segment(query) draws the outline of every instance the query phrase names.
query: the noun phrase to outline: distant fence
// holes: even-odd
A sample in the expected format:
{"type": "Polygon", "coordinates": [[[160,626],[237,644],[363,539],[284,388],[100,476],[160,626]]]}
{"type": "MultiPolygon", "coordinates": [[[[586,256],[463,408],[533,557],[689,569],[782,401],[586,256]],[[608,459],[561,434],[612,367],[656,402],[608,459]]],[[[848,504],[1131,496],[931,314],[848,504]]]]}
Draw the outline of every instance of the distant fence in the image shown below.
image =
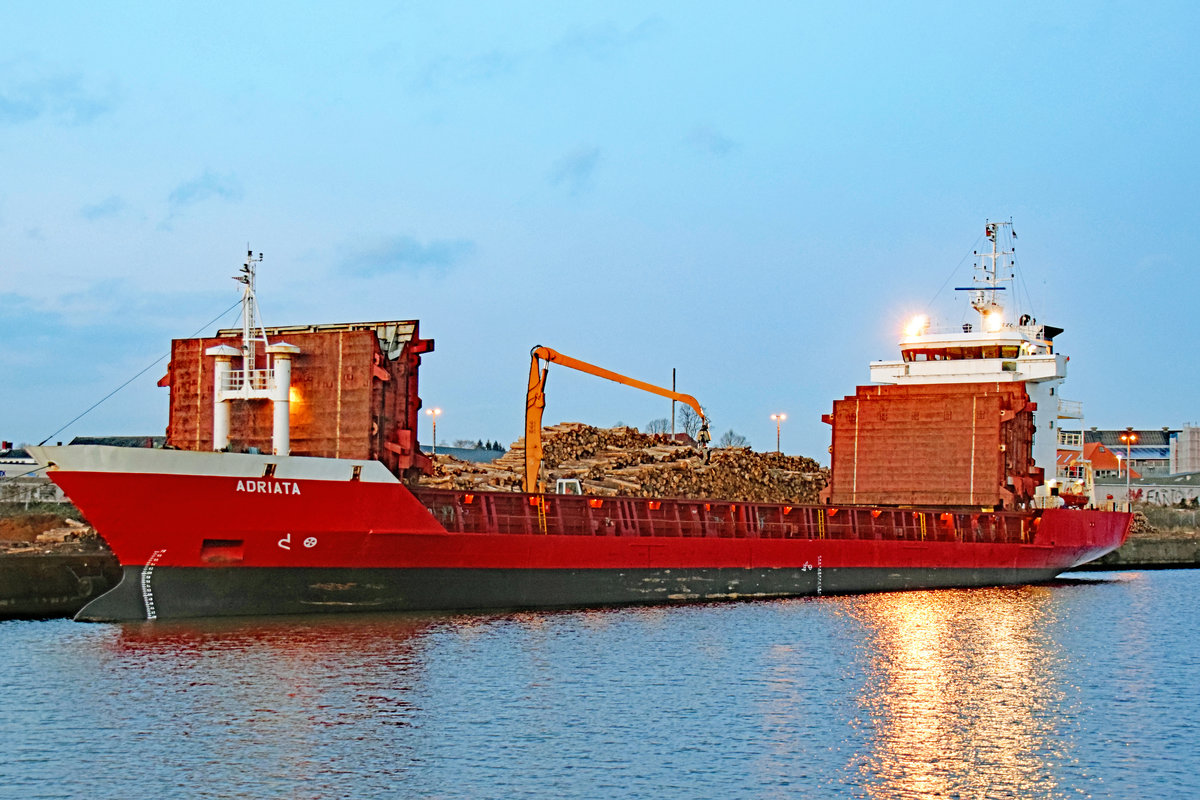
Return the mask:
{"type": "MultiPolygon", "coordinates": [[[[0,477],[0,503],[29,505],[41,503],[64,503],[68,502],[61,489],[47,478],[41,477],[0,477]]],[[[12,472],[8,468],[4,472],[12,472]]]]}

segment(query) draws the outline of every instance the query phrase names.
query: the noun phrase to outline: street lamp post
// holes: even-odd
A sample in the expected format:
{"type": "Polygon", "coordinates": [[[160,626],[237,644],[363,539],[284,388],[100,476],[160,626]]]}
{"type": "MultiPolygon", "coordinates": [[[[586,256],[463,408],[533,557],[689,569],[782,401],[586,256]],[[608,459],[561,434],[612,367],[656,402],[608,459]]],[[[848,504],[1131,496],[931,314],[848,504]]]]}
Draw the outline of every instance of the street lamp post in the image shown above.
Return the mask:
{"type": "Polygon", "coordinates": [[[425,412],[431,418],[432,426],[432,455],[436,456],[436,421],[438,416],[442,413],[442,409],[438,408],[425,409],[425,412]]]}
{"type": "Polygon", "coordinates": [[[1126,444],[1125,471],[1126,471],[1127,497],[1128,508],[1131,508],[1132,499],[1131,488],[1131,445],[1138,441],[1138,434],[1132,430],[1132,427],[1127,427],[1126,431],[1120,435],[1120,440],[1126,444]]]}
{"type": "Polygon", "coordinates": [[[777,445],[776,452],[781,454],[780,441],[780,434],[781,422],[787,418],[787,414],[782,413],[770,415],[770,418],[776,422],[777,432],[777,445]]]}

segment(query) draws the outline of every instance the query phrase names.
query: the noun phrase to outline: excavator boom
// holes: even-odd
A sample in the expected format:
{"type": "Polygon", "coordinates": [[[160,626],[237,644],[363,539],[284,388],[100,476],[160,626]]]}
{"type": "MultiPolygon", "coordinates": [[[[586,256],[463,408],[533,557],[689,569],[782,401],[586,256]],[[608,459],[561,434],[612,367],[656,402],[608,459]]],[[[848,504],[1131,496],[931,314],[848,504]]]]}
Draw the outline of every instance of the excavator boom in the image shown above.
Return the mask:
{"type": "Polygon", "coordinates": [[[545,405],[545,387],[549,363],[554,363],[688,404],[703,420],[705,416],[699,403],[694,397],[641,381],[565,355],[546,347],[539,346],[531,349],[531,363],[526,404],[525,433],[525,467],[524,488],[526,492],[542,491],[538,479],[543,453],[541,438],[542,418],[545,405]]]}

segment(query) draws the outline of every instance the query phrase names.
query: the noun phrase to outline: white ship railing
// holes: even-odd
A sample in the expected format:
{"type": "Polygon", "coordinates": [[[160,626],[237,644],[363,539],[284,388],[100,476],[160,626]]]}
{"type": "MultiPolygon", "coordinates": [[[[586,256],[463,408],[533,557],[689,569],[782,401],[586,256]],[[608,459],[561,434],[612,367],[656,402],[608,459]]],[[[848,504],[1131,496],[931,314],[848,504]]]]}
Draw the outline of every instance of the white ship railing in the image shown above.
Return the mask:
{"type": "Polygon", "coordinates": [[[225,375],[221,387],[221,391],[232,392],[238,392],[248,389],[252,391],[268,391],[274,389],[275,385],[274,369],[259,369],[257,370],[232,370],[225,375]]]}
{"type": "Polygon", "coordinates": [[[1063,447],[1077,449],[1081,449],[1083,442],[1083,432],[1077,432],[1058,430],[1058,446],[1063,447]]]}

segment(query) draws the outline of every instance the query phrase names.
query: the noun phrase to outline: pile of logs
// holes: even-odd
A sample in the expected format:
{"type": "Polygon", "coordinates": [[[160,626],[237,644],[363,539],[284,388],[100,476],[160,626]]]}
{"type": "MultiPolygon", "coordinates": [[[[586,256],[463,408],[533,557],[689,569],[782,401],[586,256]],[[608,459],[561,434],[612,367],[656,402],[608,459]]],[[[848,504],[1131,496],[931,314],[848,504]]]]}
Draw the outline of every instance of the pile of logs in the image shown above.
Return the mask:
{"type": "MultiPolygon", "coordinates": [[[[644,434],[631,427],[597,428],[578,423],[564,423],[543,429],[544,477],[548,491],[553,491],[557,478],[578,479],[585,494],[616,496],[704,498],[757,502],[816,504],[818,492],[828,483],[828,471],[810,458],[753,452],[748,448],[711,448],[707,464],[696,446],[673,440],[669,436],[644,434]]],[[[488,464],[470,463],[440,454],[436,457],[434,474],[420,479],[421,486],[467,490],[521,491],[525,452],[522,438],[502,457],[488,464]]]]}

